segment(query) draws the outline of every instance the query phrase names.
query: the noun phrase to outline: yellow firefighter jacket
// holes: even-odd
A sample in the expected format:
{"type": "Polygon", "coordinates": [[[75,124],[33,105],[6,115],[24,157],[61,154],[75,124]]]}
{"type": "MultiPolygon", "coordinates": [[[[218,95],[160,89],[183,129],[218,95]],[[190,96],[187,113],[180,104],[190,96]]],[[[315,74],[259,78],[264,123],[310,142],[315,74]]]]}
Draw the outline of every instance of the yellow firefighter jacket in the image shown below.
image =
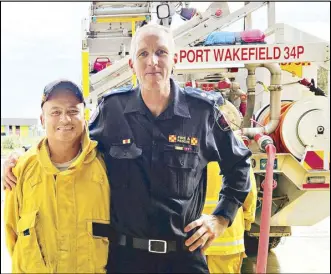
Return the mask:
{"type": "MultiPolygon", "coordinates": [[[[235,219],[230,227],[226,229],[223,235],[222,235],[213,241],[211,246],[205,251],[205,255],[230,255],[243,252],[245,251],[244,242],[244,230],[250,230],[251,226],[255,219],[255,214],[257,195],[256,183],[253,171],[251,167],[250,174],[251,183],[252,185],[251,190],[246,199],[242,207],[240,207],[235,219]]],[[[207,170],[207,192],[206,201],[203,212],[205,214],[211,214],[215,208],[218,202],[218,198],[221,187],[222,178],[219,174],[220,170],[219,166],[217,162],[208,163],[207,170]]]]}
{"type": "Polygon", "coordinates": [[[22,273],[105,273],[104,268],[107,262],[109,241],[106,236],[110,217],[110,189],[103,161],[96,149],[96,142],[89,139],[86,131],[82,140],[82,152],[67,170],[61,172],[52,164],[48,152],[46,139],[42,140],[37,147],[32,148],[19,159],[13,171],[17,179],[17,185],[13,191],[7,190],[5,202],[5,221],[6,243],[12,259],[12,271],[22,273]]]}

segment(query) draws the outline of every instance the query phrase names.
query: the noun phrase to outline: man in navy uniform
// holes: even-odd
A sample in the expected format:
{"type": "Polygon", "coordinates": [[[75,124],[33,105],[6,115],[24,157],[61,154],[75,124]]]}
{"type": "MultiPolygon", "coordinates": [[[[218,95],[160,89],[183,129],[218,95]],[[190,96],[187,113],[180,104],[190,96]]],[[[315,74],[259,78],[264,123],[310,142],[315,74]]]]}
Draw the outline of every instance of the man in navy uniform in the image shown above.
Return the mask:
{"type": "Polygon", "coordinates": [[[175,45],[171,32],[168,28],[156,25],[146,25],[137,31],[132,40],[130,65],[140,82],[137,88],[129,87],[111,91],[103,96],[90,122],[90,137],[98,141],[100,149],[104,154],[111,186],[111,222],[116,236],[112,239],[108,268],[108,272],[123,273],[138,272],[149,273],[165,272],[208,273],[208,268],[202,252],[209,246],[212,240],[222,234],[231,223],[250,190],[249,172],[251,152],[235,137],[218,107],[224,102],[220,95],[191,88],[181,89],[170,76],[176,62],[175,45]],[[212,215],[201,215],[205,200],[206,190],[206,172],[207,162],[218,161],[221,167],[224,180],[217,207],[212,215]]]}

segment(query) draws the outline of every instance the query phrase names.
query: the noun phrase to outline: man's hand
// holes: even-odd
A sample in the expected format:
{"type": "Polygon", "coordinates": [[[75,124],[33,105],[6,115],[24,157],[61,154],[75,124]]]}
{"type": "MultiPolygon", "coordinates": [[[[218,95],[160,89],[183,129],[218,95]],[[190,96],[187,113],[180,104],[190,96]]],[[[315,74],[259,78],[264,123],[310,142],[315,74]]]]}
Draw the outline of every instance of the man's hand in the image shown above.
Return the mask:
{"type": "Polygon", "coordinates": [[[14,152],[12,153],[11,153],[4,163],[3,168],[3,174],[2,179],[3,189],[7,189],[12,190],[14,186],[15,188],[16,182],[16,178],[12,172],[12,168],[15,167],[18,159],[21,155],[21,153],[19,152],[14,152]]]}
{"type": "Polygon", "coordinates": [[[184,229],[184,232],[188,232],[195,228],[200,227],[189,239],[185,241],[185,245],[188,246],[191,252],[195,250],[201,246],[203,252],[210,246],[213,240],[223,234],[229,223],[229,220],[221,216],[207,215],[202,215],[200,218],[187,225],[184,229]]]}

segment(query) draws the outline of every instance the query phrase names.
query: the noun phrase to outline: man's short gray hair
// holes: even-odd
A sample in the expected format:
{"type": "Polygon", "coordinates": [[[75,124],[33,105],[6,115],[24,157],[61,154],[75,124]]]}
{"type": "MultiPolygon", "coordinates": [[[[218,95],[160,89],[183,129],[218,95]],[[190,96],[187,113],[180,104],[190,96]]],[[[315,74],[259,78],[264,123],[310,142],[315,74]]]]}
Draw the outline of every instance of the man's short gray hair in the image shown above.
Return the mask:
{"type": "Polygon", "coordinates": [[[163,32],[167,35],[170,42],[170,46],[169,51],[170,49],[170,54],[174,54],[175,52],[175,44],[173,36],[172,31],[169,27],[162,26],[154,23],[150,23],[142,27],[138,28],[138,29],[134,35],[133,35],[131,43],[130,56],[134,63],[137,45],[137,38],[141,33],[146,32],[153,32],[153,31],[157,33],[163,32]]]}

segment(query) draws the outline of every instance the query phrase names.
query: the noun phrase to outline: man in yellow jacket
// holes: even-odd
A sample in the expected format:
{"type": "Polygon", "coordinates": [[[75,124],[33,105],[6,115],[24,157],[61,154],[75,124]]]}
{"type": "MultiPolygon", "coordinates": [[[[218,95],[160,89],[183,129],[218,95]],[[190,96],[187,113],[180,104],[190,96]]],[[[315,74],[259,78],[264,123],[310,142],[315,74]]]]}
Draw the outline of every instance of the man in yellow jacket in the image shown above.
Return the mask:
{"type": "MultiPolygon", "coordinates": [[[[254,175],[252,167],[250,171],[251,185],[251,190],[242,207],[238,211],[235,219],[231,227],[227,228],[222,236],[214,240],[210,247],[205,252],[210,273],[240,273],[242,262],[245,257],[244,234],[245,230],[249,231],[255,219],[255,213],[257,197],[256,181],[254,175]]],[[[207,193],[205,206],[203,212],[206,214],[210,214],[214,209],[217,204],[219,191],[221,187],[219,183],[221,181],[220,170],[217,162],[208,163],[207,172],[208,181],[207,186],[207,193]]]]}
{"type": "Polygon", "coordinates": [[[96,149],[97,143],[89,139],[84,114],[84,107],[85,103],[80,88],[71,81],[61,80],[50,83],[45,87],[42,100],[42,109],[41,122],[46,131],[46,137],[41,140],[39,144],[20,157],[13,171],[17,179],[17,184],[13,191],[6,191],[5,208],[5,226],[7,247],[12,258],[12,271],[16,273],[105,273],[105,268],[108,256],[108,238],[110,211],[110,190],[104,163],[96,149]]]}

